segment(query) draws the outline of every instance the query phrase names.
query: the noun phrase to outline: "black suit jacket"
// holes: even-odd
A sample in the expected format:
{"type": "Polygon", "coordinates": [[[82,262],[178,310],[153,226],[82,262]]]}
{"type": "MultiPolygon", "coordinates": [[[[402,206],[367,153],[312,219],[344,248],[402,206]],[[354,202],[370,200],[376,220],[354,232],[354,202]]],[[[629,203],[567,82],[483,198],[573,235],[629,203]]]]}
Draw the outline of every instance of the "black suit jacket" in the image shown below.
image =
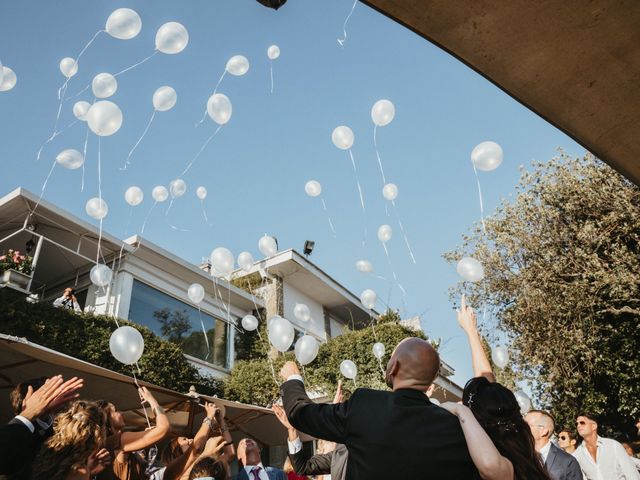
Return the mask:
{"type": "Polygon", "coordinates": [[[314,404],[306,394],[303,383],[297,380],[290,380],[281,385],[284,408],[292,425],[299,430],[313,436],[346,445],[349,454],[345,480],[431,479],[464,480],[472,478],[475,472],[458,419],[447,411],[431,403],[424,393],[417,390],[405,389],[389,392],[366,389],[357,389],[348,401],[340,404],[314,404]]]}
{"type": "Polygon", "coordinates": [[[552,443],[551,444],[550,449],[545,464],[552,480],[582,480],[583,478],[582,471],[576,458],[561,449],[552,443]]]}
{"type": "Polygon", "coordinates": [[[337,444],[335,449],[329,453],[310,456],[303,450],[295,454],[289,455],[295,472],[299,475],[317,475],[330,474],[332,480],[344,480],[346,476],[346,468],[348,457],[348,451],[345,445],[341,444],[337,444]]]}
{"type": "Polygon", "coordinates": [[[0,474],[10,475],[14,475],[23,470],[30,465],[36,453],[40,446],[41,442],[37,433],[32,433],[27,426],[18,419],[14,418],[7,424],[0,428],[0,474]]]}

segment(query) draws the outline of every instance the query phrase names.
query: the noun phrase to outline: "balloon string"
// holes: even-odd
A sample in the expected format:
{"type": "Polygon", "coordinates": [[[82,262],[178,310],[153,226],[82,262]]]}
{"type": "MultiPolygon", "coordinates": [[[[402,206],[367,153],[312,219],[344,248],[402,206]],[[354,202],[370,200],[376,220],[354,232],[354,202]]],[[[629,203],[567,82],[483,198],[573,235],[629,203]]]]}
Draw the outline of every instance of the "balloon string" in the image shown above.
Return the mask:
{"type": "MultiPolygon", "coordinates": [[[[279,383],[276,375],[275,368],[273,361],[268,351],[267,353],[267,357],[270,367],[273,379],[278,388],[280,388],[281,384],[279,383]]],[[[265,342],[264,341],[260,333],[259,329],[255,330],[257,331],[259,338],[261,342],[265,342]]]]}
{"type": "Polygon", "coordinates": [[[271,88],[270,93],[273,94],[274,88],[273,68],[273,60],[270,60],[270,70],[271,88]]]}
{"type": "Polygon", "coordinates": [[[355,0],[351,9],[343,24],[343,37],[342,39],[338,38],[337,41],[340,45],[342,47],[344,47],[344,43],[346,42],[347,38],[347,32],[346,27],[348,22],[350,18],[354,12],[356,5],[358,2],[358,0],[355,0]]]}
{"type": "Polygon", "coordinates": [[[152,54],[146,57],[142,60],[122,70],[117,73],[113,74],[114,77],[116,77],[139,66],[143,64],[160,52],[156,49],[152,54]]]}
{"type": "Polygon", "coordinates": [[[200,320],[201,325],[206,345],[207,349],[207,355],[204,359],[208,359],[210,354],[210,347],[208,338],[204,324],[202,318],[200,306],[198,305],[199,320],[200,320]]]}
{"type": "Polygon", "coordinates": [[[156,200],[147,214],[143,222],[143,224],[141,228],[140,236],[142,237],[143,236],[146,225],[147,222],[151,214],[158,202],[156,200]]]}
{"type": "Polygon", "coordinates": [[[48,182],[55,168],[57,162],[55,159],[52,164],[51,168],[48,174],[43,183],[41,191],[39,198],[34,207],[31,213],[32,214],[33,214],[39,205],[42,199],[48,182]]]}
{"type": "Polygon", "coordinates": [[[179,178],[183,177],[190,169],[208,145],[221,129],[223,125],[219,125],[215,131],[206,141],[184,170],[178,177],[179,178]]]}
{"type": "Polygon", "coordinates": [[[374,125],[374,133],[373,135],[375,151],[382,178],[383,184],[383,185],[386,184],[386,179],[383,168],[382,163],[377,144],[377,125],[374,125]]]}
{"type": "Polygon", "coordinates": [[[173,204],[174,200],[174,198],[172,198],[170,202],[169,206],[166,212],[165,213],[165,219],[167,223],[172,229],[178,231],[187,232],[190,230],[180,228],[172,224],[169,220],[169,214],[173,204]]]}
{"type": "Polygon", "coordinates": [[[228,307],[222,299],[222,295],[218,288],[217,280],[213,277],[214,292],[216,293],[216,297],[220,302],[220,303],[224,308],[224,312],[221,307],[218,306],[218,309],[223,317],[226,315],[226,318],[220,319],[225,323],[232,326],[237,332],[242,333],[242,332],[235,323],[230,320],[230,307],[228,307]]]}
{"type": "Polygon", "coordinates": [[[83,154],[83,158],[84,160],[82,166],[81,188],[81,192],[85,191],[84,190],[85,176],[85,168],[87,149],[89,133],[89,129],[87,125],[86,130],[86,134],[84,143],[83,154]]]}
{"type": "Polygon", "coordinates": [[[363,194],[357,171],[355,160],[351,149],[349,149],[349,154],[353,168],[355,177],[361,205],[363,214],[363,218],[364,228],[362,245],[364,246],[366,243],[367,232],[366,219],[366,211],[364,201],[363,194]]]}
{"type": "Polygon", "coordinates": [[[401,291],[402,297],[402,302],[406,313],[406,292],[404,288],[400,283],[397,276],[392,264],[388,250],[385,242],[381,242],[387,258],[390,267],[392,271],[392,273],[395,283],[401,291]]]}
{"type": "Polygon", "coordinates": [[[327,216],[328,222],[334,238],[336,238],[336,231],[333,224],[332,220],[330,216],[324,199],[322,198],[321,197],[321,202],[324,210],[327,216]]]}
{"type": "MultiPolygon", "coordinates": [[[[101,168],[101,136],[98,136],[98,154],[97,158],[98,168],[98,197],[100,201],[100,206],[102,206],[102,201],[101,168]]],[[[100,218],[99,231],[97,250],[96,263],[98,263],[99,257],[101,253],[101,242],[103,230],[103,218],[100,218]]]]}
{"type": "MultiPolygon", "coordinates": [[[[141,406],[142,406],[145,417],[148,427],[149,428],[151,428],[150,420],[149,419],[144,402],[145,401],[141,400],[141,406]]],[[[135,384],[138,389],[141,388],[138,381],[136,377],[135,370],[132,364],[132,371],[134,379],[135,384]]],[[[137,362],[135,364],[138,369],[138,373],[140,373],[140,369],[137,362]]]]}
{"type": "MultiPolygon", "coordinates": [[[[227,72],[226,68],[225,68],[214,89],[212,95],[216,94],[219,87],[221,83],[227,72]]],[[[195,124],[195,127],[199,127],[206,119],[207,115],[207,108],[205,108],[203,115],[200,121],[195,124]]]]}
{"type": "Polygon", "coordinates": [[[393,207],[396,218],[403,236],[403,238],[413,264],[417,264],[411,247],[407,236],[402,222],[398,213],[396,205],[394,200],[391,201],[393,207]]]}
{"type": "Polygon", "coordinates": [[[480,182],[476,167],[474,163],[472,161],[472,164],[477,184],[479,200],[481,219],[483,234],[484,235],[486,235],[486,230],[484,216],[484,210],[483,199],[480,182]]]}
{"type": "Polygon", "coordinates": [[[149,130],[152,123],[155,117],[157,110],[154,109],[153,113],[144,130],[142,134],[133,147],[129,152],[126,160],[124,166],[119,169],[122,170],[126,170],[128,166],[131,162],[130,161],[133,154],[136,149],[149,130]]]}
{"type": "MultiPolygon", "coordinates": [[[[61,129],[62,130],[57,130],[57,126],[58,120],[57,118],[54,126],[54,130],[50,137],[41,145],[37,153],[36,162],[40,160],[42,153],[45,147],[61,134],[74,125],[80,120],[77,119],[75,120],[61,129]]],[[[60,114],[60,110],[58,110],[58,118],[60,114]]]]}
{"type": "MultiPolygon", "coordinates": [[[[94,35],[90,41],[85,45],[78,55],[75,60],[76,65],[78,65],[79,60],[87,49],[94,41],[98,36],[101,33],[105,32],[105,30],[98,30],[94,35]]],[[[68,82],[69,82],[71,77],[67,77],[63,85],[59,88],[58,93],[58,98],[61,98],[61,91],[67,87],[68,82]]]]}
{"type": "Polygon", "coordinates": [[[204,204],[204,200],[201,200],[201,208],[205,222],[209,225],[211,225],[208,219],[208,218],[204,204]]]}

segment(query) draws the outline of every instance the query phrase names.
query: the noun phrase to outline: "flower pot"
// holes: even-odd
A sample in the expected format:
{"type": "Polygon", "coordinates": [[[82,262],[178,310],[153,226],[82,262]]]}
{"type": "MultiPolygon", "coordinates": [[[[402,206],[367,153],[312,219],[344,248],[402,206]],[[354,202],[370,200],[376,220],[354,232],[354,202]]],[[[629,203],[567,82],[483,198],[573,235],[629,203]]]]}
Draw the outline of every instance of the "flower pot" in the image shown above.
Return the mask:
{"type": "Polygon", "coordinates": [[[12,269],[4,271],[2,275],[2,284],[10,285],[26,290],[27,287],[31,278],[30,276],[12,269]]]}

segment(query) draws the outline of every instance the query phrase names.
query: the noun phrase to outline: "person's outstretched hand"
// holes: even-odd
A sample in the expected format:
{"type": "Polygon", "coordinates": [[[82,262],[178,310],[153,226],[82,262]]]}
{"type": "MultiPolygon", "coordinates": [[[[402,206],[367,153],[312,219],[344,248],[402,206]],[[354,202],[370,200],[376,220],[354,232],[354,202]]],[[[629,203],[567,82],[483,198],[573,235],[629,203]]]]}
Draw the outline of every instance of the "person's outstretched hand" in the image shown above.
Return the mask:
{"type": "Polygon", "coordinates": [[[282,406],[275,404],[272,406],[272,410],[277,418],[284,427],[288,430],[289,430],[293,429],[282,406]]]}
{"type": "Polygon", "coordinates": [[[300,371],[296,363],[292,361],[287,361],[284,365],[280,371],[280,375],[285,382],[292,375],[300,375],[300,371]]]}
{"type": "Polygon", "coordinates": [[[76,377],[64,382],[61,374],[46,380],[43,386],[38,389],[34,392],[33,387],[29,386],[23,403],[24,407],[21,413],[22,416],[30,420],[34,419],[54,411],[69,401],[75,399],[80,395],[76,391],[83,387],[83,380],[76,377]]]}
{"type": "Polygon", "coordinates": [[[341,403],[344,401],[344,397],[342,387],[342,382],[341,378],[338,382],[337,390],[336,390],[332,404],[336,404],[341,403]]]}
{"type": "Polygon", "coordinates": [[[477,319],[476,315],[474,311],[471,307],[466,304],[466,299],[465,295],[462,295],[461,300],[461,306],[457,312],[457,316],[458,322],[462,329],[468,334],[477,332],[477,319]]]}

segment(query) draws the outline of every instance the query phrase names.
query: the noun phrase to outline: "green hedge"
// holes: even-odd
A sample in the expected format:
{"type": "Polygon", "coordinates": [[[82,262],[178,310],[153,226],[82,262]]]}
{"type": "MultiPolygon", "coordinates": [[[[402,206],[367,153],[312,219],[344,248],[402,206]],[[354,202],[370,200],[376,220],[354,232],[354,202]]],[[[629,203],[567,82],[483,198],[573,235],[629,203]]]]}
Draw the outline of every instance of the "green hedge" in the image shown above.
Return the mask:
{"type": "MultiPolygon", "coordinates": [[[[114,359],[109,350],[109,339],[116,326],[115,320],[106,316],[86,314],[78,314],[66,309],[56,308],[46,303],[27,303],[24,296],[4,287],[0,292],[0,333],[23,337],[32,342],[120,373],[131,375],[133,370],[114,359]]],[[[139,379],[180,392],[187,392],[190,385],[195,385],[199,393],[214,394],[221,393],[220,381],[213,378],[200,375],[196,368],[185,359],[179,347],[158,337],[148,328],[118,319],[119,325],[131,325],[141,332],[145,343],[144,353],[139,363],[140,369],[139,379]]]]}
{"type": "MultiPolygon", "coordinates": [[[[382,342],[387,350],[381,362],[384,369],[394,347],[403,339],[410,336],[416,336],[427,339],[421,332],[414,332],[389,319],[388,313],[375,328],[370,327],[360,330],[348,332],[321,345],[317,358],[302,370],[308,389],[316,389],[332,396],[339,379],[344,378],[340,375],[339,366],[344,359],[351,359],[359,367],[355,383],[347,380],[343,382],[346,388],[365,387],[382,389],[386,388],[380,366],[372,351],[373,344],[377,341],[382,342]]],[[[293,353],[281,354],[270,362],[265,356],[236,362],[230,376],[224,383],[224,397],[248,403],[266,406],[272,403],[280,395],[276,381],[280,382],[278,372],[285,361],[295,359],[293,353]],[[275,380],[272,369],[272,365],[275,372],[275,380]]],[[[257,342],[256,347],[263,351],[267,336],[262,332],[262,342],[257,342]]],[[[432,342],[436,348],[438,343],[432,342]]]]}

